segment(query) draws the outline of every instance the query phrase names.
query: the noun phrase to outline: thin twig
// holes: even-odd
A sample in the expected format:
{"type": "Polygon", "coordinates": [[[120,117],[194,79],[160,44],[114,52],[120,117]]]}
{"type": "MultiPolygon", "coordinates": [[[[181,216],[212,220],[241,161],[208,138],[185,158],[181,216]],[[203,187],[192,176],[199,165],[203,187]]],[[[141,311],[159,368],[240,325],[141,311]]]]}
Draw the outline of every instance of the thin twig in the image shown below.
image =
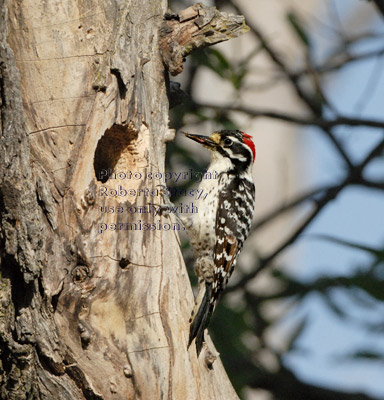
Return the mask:
{"type": "Polygon", "coordinates": [[[323,196],[319,201],[317,201],[315,206],[311,213],[309,214],[299,226],[290,236],[287,240],[286,240],[270,254],[260,259],[259,264],[256,269],[246,274],[235,284],[231,286],[226,288],[226,293],[233,291],[245,285],[252,279],[255,277],[270,264],[273,260],[296,240],[317,216],[328,203],[336,197],[339,193],[345,186],[345,181],[343,183],[335,187],[329,189],[323,196]]]}
{"type": "Polygon", "coordinates": [[[309,200],[313,200],[314,196],[318,195],[328,189],[328,186],[322,186],[322,187],[312,190],[303,194],[298,195],[298,196],[289,202],[278,207],[258,220],[253,224],[252,231],[256,231],[275,218],[288,211],[300,205],[304,202],[309,200]]]}
{"type": "Polygon", "coordinates": [[[373,58],[378,58],[384,56],[384,48],[378,50],[370,51],[365,53],[353,55],[347,54],[340,60],[336,61],[329,61],[324,63],[324,65],[320,66],[313,67],[313,69],[304,68],[295,72],[294,75],[299,78],[305,75],[315,72],[318,74],[322,74],[337,71],[345,66],[349,66],[351,63],[363,61],[373,58]]]}
{"type": "MultiPolygon", "coordinates": [[[[318,118],[322,118],[322,107],[320,103],[318,103],[314,97],[304,91],[300,84],[298,76],[292,71],[288,67],[269,42],[262,32],[257,27],[257,26],[248,21],[247,22],[251,31],[262,44],[266,53],[285,75],[290,82],[297,95],[312,113],[318,118]]],[[[338,152],[348,166],[349,170],[353,168],[353,164],[344,149],[329,128],[322,128],[324,132],[334,145],[338,151],[338,152]]],[[[242,13],[242,9],[236,4],[232,3],[237,13],[242,13]]]]}
{"type": "Polygon", "coordinates": [[[377,128],[384,129],[384,121],[370,119],[346,117],[347,116],[339,116],[333,119],[317,118],[306,118],[286,113],[272,111],[272,110],[253,109],[245,106],[236,106],[227,104],[225,105],[221,105],[199,102],[194,105],[200,108],[208,108],[219,111],[232,111],[245,113],[253,117],[261,117],[280,120],[304,126],[316,126],[325,129],[330,129],[337,126],[350,126],[355,127],[362,126],[372,128],[377,128]]]}

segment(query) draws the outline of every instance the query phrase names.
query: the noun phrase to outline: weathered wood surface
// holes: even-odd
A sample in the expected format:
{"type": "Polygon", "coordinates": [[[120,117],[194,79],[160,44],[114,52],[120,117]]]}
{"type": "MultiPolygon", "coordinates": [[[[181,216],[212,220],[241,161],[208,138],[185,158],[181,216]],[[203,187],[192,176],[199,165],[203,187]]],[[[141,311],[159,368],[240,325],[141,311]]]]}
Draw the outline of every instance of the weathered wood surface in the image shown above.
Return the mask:
{"type": "Polygon", "coordinates": [[[245,20],[243,16],[227,14],[218,10],[214,7],[208,7],[199,3],[177,13],[168,12],[165,16],[165,20],[161,27],[161,31],[160,46],[162,50],[163,60],[170,73],[175,76],[182,72],[184,58],[196,49],[202,48],[228,40],[249,31],[249,27],[245,24],[245,20]]]}
{"type": "Polygon", "coordinates": [[[133,223],[173,223],[171,217],[140,213],[104,214],[99,211],[101,206],[137,207],[162,202],[158,195],[115,197],[100,196],[100,189],[158,189],[159,180],[119,180],[103,177],[103,170],[138,173],[164,172],[165,142],[172,139],[173,133],[168,127],[168,107],[162,59],[159,50],[159,31],[167,5],[161,0],[101,1],[78,0],[22,1],[0,1],[0,68],[1,112],[0,166],[1,202],[0,238],[1,254],[0,322],[1,398],[30,399],[233,399],[237,397],[218,358],[209,370],[203,356],[197,359],[194,346],[187,351],[188,321],[193,304],[193,296],[179,247],[177,233],[172,230],[106,230],[100,234],[100,224],[133,223]]]}

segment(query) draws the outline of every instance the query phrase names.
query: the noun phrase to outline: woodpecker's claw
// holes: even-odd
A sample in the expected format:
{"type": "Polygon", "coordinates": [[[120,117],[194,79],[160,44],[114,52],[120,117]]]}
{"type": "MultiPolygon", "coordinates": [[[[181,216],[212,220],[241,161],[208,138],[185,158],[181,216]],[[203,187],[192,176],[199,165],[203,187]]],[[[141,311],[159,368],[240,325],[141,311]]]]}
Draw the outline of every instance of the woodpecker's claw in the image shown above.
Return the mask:
{"type": "Polygon", "coordinates": [[[171,210],[174,206],[170,199],[166,186],[162,184],[160,184],[156,186],[159,187],[160,187],[160,193],[164,204],[160,204],[159,206],[160,208],[160,213],[165,215],[169,215],[170,213],[170,208],[171,210]]]}
{"type": "Polygon", "coordinates": [[[172,213],[175,217],[178,222],[185,228],[184,222],[182,220],[178,214],[173,210],[177,210],[176,209],[175,205],[171,202],[169,195],[169,191],[168,191],[166,186],[162,184],[159,184],[158,187],[160,187],[160,192],[163,199],[164,204],[159,205],[160,209],[160,214],[168,216],[172,213]]]}

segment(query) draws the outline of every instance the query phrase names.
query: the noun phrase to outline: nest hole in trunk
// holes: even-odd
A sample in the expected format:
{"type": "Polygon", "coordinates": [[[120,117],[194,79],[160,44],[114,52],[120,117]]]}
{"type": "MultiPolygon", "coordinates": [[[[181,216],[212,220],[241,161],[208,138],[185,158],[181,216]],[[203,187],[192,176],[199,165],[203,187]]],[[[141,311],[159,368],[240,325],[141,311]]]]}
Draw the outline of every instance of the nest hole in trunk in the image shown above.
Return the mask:
{"type": "Polygon", "coordinates": [[[99,141],[96,148],[94,159],[94,170],[97,181],[104,183],[108,181],[112,174],[126,172],[128,168],[131,171],[136,169],[135,164],[131,161],[136,157],[131,157],[135,152],[135,144],[138,134],[137,132],[125,126],[115,124],[111,128],[107,129],[99,141]]]}

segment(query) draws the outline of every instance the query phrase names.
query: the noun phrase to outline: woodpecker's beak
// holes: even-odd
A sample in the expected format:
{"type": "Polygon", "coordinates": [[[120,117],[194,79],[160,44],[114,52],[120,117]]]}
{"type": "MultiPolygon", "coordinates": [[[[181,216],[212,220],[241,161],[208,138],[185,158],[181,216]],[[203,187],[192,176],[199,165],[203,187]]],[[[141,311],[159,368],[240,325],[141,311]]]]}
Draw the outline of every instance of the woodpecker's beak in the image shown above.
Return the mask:
{"type": "Polygon", "coordinates": [[[210,149],[215,148],[218,146],[218,143],[217,143],[206,136],[197,135],[193,135],[188,133],[183,132],[185,136],[201,144],[210,149]]]}

